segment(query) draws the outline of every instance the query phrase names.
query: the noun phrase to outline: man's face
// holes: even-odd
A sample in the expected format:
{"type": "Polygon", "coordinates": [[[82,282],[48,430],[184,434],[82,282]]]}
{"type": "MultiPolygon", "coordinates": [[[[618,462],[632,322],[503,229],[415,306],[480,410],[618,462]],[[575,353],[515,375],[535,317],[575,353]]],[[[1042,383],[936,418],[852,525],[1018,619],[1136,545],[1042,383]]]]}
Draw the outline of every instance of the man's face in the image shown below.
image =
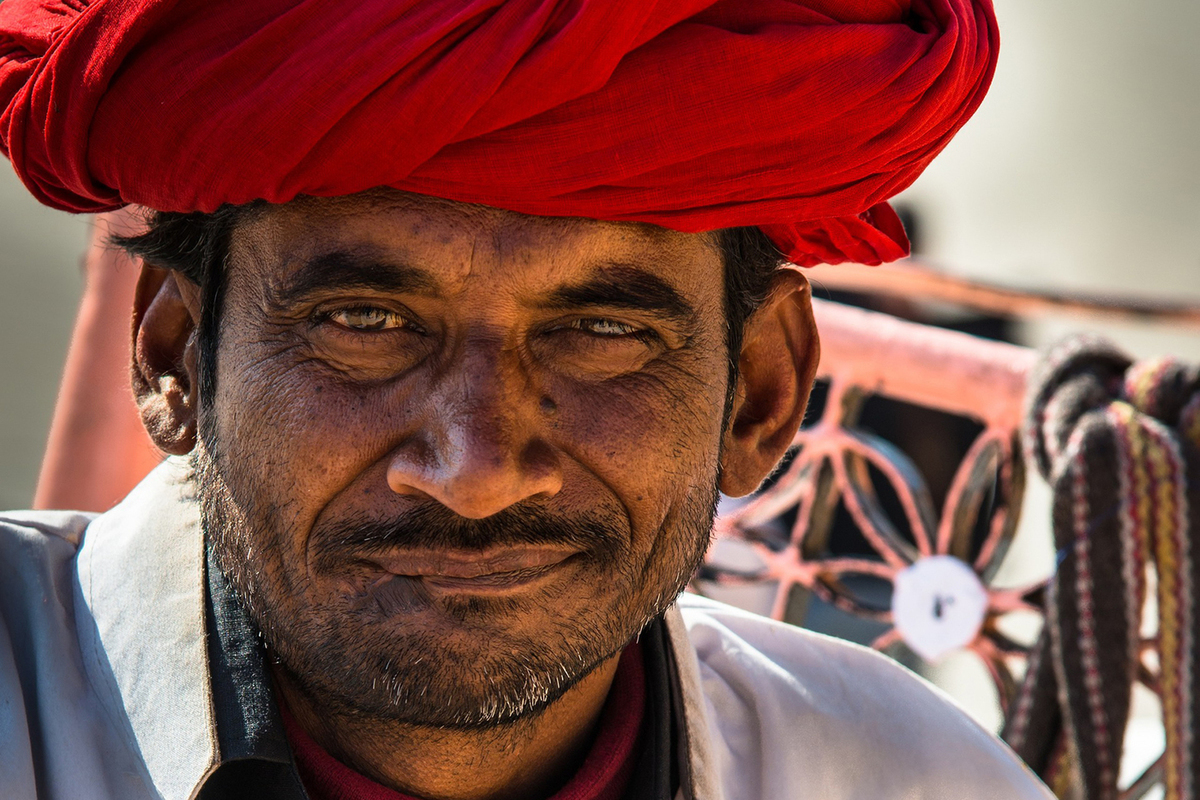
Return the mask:
{"type": "Polygon", "coordinates": [[[283,668],[310,695],[336,707],[422,724],[483,726],[540,710],[623,645],[676,597],[704,553],[713,514],[728,374],[720,255],[710,238],[637,225],[535,217],[391,193],[294,202],[252,217],[233,233],[218,346],[216,394],[201,411],[201,439],[196,455],[205,524],[222,562],[283,668]]]}

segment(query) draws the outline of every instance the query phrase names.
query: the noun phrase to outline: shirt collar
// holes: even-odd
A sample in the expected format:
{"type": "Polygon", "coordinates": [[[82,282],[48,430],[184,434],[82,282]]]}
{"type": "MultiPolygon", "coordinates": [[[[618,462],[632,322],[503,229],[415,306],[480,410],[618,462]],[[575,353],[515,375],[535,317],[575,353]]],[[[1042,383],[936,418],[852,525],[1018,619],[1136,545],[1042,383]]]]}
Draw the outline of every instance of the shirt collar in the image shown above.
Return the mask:
{"type": "Polygon", "coordinates": [[[166,800],[188,800],[219,761],[205,633],[204,549],[197,508],[185,459],[168,459],[113,509],[97,518],[86,529],[77,562],[81,598],[91,616],[79,621],[84,659],[103,703],[127,717],[132,746],[140,753],[152,783],[166,800]]]}
{"type": "Polygon", "coordinates": [[[221,763],[242,759],[262,759],[281,764],[292,764],[292,758],[282,722],[273,694],[263,649],[258,635],[242,605],[237,600],[232,587],[216,562],[212,549],[207,547],[207,577],[208,601],[206,610],[212,703],[221,763]]]}
{"type": "Polygon", "coordinates": [[[270,781],[271,797],[305,798],[275,704],[263,654],[247,614],[237,602],[226,579],[207,555],[187,459],[171,458],[154,470],[126,499],[88,526],[77,560],[81,594],[92,622],[80,633],[90,671],[109,711],[126,718],[132,746],[140,753],[151,782],[165,800],[239,796],[247,781],[270,781]]]}

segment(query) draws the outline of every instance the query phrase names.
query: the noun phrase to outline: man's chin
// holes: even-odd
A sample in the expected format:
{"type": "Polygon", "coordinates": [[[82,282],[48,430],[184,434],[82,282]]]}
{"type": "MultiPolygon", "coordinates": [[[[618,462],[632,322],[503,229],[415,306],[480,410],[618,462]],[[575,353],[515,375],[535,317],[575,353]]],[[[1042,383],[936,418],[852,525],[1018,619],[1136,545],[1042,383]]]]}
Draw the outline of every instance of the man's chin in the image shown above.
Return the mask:
{"type": "Polygon", "coordinates": [[[597,649],[598,638],[580,630],[539,630],[509,617],[507,625],[490,600],[473,598],[468,604],[477,606],[469,622],[445,618],[434,624],[421,613],[406,624],[399,615],[385,620],[348,619],[333,630],[323,624],[316,636],[295,636],[269,645],[291,680],[321,705],[345,713],[425,727],[476,729],[516,722],[536,716],[625,644],[597,649]]]}
{"type": "MultiPolygon", "coordinates": [[[[518,641],[536,647],[550,640],[576,639],[574,631],[551,634],[555,627],[547,624],[548,615],[557,614],[562,624],[586,618],[588,602],[572,598],[548,596],[516,597],[452,593],[446,594],[416,592],[403,581],[386,582],[366,598],[355,598],[347,609],[329,615],[327,624],[351,631],[363,642],[378,642],[381,647],[390,648],[387,641],[399,646],[416,638],[423,640],[430,651],[454,651],[471,658],[486,658],[498,648],[511,647],[518,641]]],[[[600,598],[594,598],[593,605],[600,605],[600,598]]]]}

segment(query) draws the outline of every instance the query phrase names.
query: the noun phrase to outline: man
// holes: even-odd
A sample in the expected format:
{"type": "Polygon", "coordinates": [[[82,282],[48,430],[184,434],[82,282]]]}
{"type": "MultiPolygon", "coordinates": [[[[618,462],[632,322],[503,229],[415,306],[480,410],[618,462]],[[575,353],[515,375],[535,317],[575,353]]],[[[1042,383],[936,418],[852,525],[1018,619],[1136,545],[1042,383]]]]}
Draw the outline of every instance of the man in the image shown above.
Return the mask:
{"type": "Polygon", "coordinates": [[[800,422],[819,358],[806,281],[782,262],[882,261],[904,253],[904,234],[882,200],[913,179],[978,104],[994,66],[995,26],[987,3],[603,2],[166,2],[3,2],[0,15],[0,91],[5,152],[42,201],[79,212],[135,202],[157,210],[146,232],[120,240],[145,263],[134,306],[134,389],[145,428],[171,459],[105,515],[11,514],[0,534],[1,785],[13,797],[616,798],[1047,798],[1012,755],[935,692],[880,656],[680,594],[706,548],[717,495],[753,492],[787,449],[800,422]]]}

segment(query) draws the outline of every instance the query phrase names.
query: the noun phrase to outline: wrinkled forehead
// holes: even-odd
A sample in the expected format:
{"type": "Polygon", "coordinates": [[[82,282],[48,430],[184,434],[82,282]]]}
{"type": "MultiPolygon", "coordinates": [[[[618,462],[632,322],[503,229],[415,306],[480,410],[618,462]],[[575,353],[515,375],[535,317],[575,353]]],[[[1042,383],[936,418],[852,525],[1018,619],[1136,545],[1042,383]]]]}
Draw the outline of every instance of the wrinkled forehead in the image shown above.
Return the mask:
{"type": "Polygon", "coordinates": [[[307,265],[331,259],[404,265],[418,269],[449,290],[480,278],[501,286],[531,282],[549,284],[575,279],[579,274],[609,267],[650,272],[691,294],[704,295],[722,288],[723,262],[714,233],[683,233],[644,223],[612,222],[573,217],[544,217],[382,189],[362,194],[330,198],[304,198],[258,210],[236,227],[230,244],[233,270],[268,285],[286,280],[307,265]]]}

